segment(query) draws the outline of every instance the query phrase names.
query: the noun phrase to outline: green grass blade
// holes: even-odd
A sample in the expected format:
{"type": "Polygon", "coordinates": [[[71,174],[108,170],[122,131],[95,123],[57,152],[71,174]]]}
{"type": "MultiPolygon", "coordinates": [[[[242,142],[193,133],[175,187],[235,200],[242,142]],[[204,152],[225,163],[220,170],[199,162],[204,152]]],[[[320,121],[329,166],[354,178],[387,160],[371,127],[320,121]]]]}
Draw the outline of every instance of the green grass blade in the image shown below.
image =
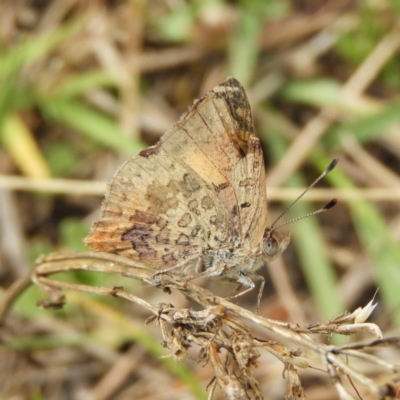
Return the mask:
{"type": "Polygon", "coordinates": [[[83,103],[76,100],[70,100],[57,98],[41,103],[41,107],[44,114],[51,118],[63,123],[75,129],[101,145],[113,148],[124,153],[135,154],[145,146],[138,140],[133,140],[125,136],[114,121],[111,119],[87,106],[83,103]]]}
{"type": "Polygon", "coordinates": [[[229,45],[229,56],[228,65],[229,75],[231,75],[238,79],[244,86],[248,86],[252,78],[260,50],[258,45],[262,24],[262,14],[257,12],[249,7],[243,7],[243,12],[235,33],[229,45]]]}
{"type": "Polygon", "coordinates": [[[47,178],[51,176],[51,173],[41,151],[41,149],[39,148],[32,132],[18,114],[14,113],[6,114],[0,129],[0,141],[11,157],[14,161],[15,164],[24,175],[36,178],[47,178]]]}
{"type": "Polygon", "coordinates": [[[93,71],[84,72],[77,74],[71,74],[66,78],[62,81],[62,83],[52,92],[52,96],[56,96],[61,98],[70,97],[75,97],[80,95],[92,89],[95,89],[107,87],[115,87],[115,81],[110,74],[100,70],[91,70],[93,71]]]}
{"type": "Polygon", "coordinates": [[[362,143],[379,138],[386,134],[390,134],[388,128],[393,125],[400,122],[400,102],[397,101],[385,106],[382,110],[364,118],[361,118],[354,122],[339,125],[332,128],[328,133],[324,139],[324,142],[327,147],[334,147],[339,145],[340,138],[341,134],[346,134],[346,132],[350,132],[362,143]]]}
{"type": "Polygon", "coordinates": [[[331,106],[340,107],[343,102],[341,92],[341,87],[339,83],[333,79],[322,78],[305,81],[291,81],[287,83],[280,89],[279,94],[281,96],[286,100],[297,103],[319,107],[324,106],[331,106]]]}
{"type": "Polygon", "coordinates": [[[0,76],[6,78],[12,75],[23,66],[28,64],[49,53],[60,43],[78,31],[83,25],[83,21],[81,20],[72,23],[62,25],[56,30],[34,37],[31,36],[10,49],[5,51],[4,48],[0,58],[0,76]]]}

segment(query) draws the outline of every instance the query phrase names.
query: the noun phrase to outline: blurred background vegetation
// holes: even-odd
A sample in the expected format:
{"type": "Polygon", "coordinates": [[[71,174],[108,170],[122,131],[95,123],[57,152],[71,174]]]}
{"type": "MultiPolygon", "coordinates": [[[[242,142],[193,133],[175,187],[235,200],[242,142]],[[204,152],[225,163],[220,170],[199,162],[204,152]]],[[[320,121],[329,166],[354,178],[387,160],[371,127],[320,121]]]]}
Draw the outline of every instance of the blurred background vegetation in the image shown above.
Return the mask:
{"type": "MultiPolygon", "coordinates": [[[[388,335],[396,335],[400,322],[400,97],[400,1],[292,0],[225,1],[221,0],[120,0],[108,1],[48,0],[0,1],[0,278],[2,294],[19,278],[29,272],[37,256],[52,252],[73,252],[86,250],[82,241],[98,211],[109,178],[122,162],[158,140],[194,100],[231,75],[243,83],[251,102],[257,133],[263,143],[268,175],[271,221],[298,192],[291,189],[306,186],[337,156],[339,166],[293,210],[289,218],[305,214],[337,196],[339,203],[331,212],[293,224],[292,244],[284,256],[264,271],[267,283],[260,311],[262,316],[304,324],[325,320],[369,302],[378,287],[378,306],[371,319],[388,335]]],[[[178,363],[163,357],[158,328],[143,325],[149,314],[120,300],[68,293],[66,307],[60,311],[42,311],[34,305],[43,295],[31,287],[16,303],[3,328],[0,358],[0,398],[31,399],[205,399],[205,387],[212,377],[211,370],[190,360],[178,363]]],[[[271,358],[261,358],[258,373],[265,398],[284,399],[285,387],[281,366],[271,358]]],[[[307,370],[302,376],[308,399],[334,399],[338,397],[322,372],[307,370]]],[[[189,306],[179,294],[168,295],[124,280],[124,284],[153,304],[163,301],[189,306]]],[[[75,274],[67,279],[94,285],[121,285],[121,281],[111,277],[75,274]]],[[[237,301],[250,309],[255,305],[255,293],[237,301]]],[[[218,294],[223,295],[224,289],[205,281],[218,294]]],[[[392,349],[386,356],[398,359],[398,353],[392,349]]]]}

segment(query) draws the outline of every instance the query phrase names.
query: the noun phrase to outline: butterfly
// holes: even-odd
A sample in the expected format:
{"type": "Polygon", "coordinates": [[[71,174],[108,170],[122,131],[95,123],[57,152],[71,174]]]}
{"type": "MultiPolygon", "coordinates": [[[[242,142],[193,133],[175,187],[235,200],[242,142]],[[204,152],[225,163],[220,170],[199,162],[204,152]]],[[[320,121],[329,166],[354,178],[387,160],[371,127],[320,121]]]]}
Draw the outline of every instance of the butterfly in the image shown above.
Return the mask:
{"type": "Polygon", "coordinates": [[[242,86],[235,78],[229,78],[203,97],[196,101],[172,128],[155,144],[124,163],[112,178],[102,205],[100,218],[93,225],[85,241],[90,248],[99,251],[116,253],[142,263],[155,270],[163,272],[172,271],[178,275],[186,276],[191,273],[221,278],[247,288],[240,295],[256,287],[252,279],[258,279],[256,273],[264,264],[280,255],[290,243],[290,233],[282,234],[268,227],[267,220],[268,215],[266,185],[266,173],[260,140],[254,135],[253,119],[248,99],[242,86]]]}

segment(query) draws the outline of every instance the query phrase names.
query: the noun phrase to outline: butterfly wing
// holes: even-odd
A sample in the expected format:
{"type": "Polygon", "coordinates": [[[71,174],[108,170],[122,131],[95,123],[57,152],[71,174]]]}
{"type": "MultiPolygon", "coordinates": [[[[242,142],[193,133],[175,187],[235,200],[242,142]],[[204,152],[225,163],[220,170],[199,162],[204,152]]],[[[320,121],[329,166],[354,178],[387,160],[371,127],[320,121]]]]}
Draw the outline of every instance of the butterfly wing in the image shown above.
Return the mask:
{"type": "Polygon", "coordinates": [[[238,238],[252,246],[260,243],[266,224],[265,173],[261,148],[258,139],[254,137],[250,108],[243,88],[235,79],[230,78],[194,104],[172,129],[165,134],[156,145],[145,150],[122,166],[112,180],[102,207],[100,219],[95,223],[85,241],[88,246],[97,250],[115,252],[143,262],[154,268],[168,267],[200,256],[205,248],[217,249],[228,245],[232,238],[238,238]]]}

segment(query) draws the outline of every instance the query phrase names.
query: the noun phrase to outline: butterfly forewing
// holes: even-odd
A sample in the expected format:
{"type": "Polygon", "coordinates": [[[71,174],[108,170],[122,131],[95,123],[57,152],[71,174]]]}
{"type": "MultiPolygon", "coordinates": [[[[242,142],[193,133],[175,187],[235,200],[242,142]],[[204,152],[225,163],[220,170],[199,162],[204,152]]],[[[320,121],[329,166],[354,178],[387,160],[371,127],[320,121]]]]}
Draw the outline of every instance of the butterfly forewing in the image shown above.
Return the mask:
{"type": "Polygon", "coordinates": [[[213,103],[224,129],[219,136],[224,138],[228,138],[231,146],[235,146],[240,152],[230,151],[230,164],[232,168],[229,175],[229,180],[232,185],[235,195],[235,203],[231,209],[231,215],[238,213],[240,222],[239,236],[244,246],[250,249],[260,244],[267,224],[266,179],[262,149],[259,141],[254,135],[253,123],[250,106],[245,91],[237,80],[230,78],[213,90],[210,94],[213,103]]]}

